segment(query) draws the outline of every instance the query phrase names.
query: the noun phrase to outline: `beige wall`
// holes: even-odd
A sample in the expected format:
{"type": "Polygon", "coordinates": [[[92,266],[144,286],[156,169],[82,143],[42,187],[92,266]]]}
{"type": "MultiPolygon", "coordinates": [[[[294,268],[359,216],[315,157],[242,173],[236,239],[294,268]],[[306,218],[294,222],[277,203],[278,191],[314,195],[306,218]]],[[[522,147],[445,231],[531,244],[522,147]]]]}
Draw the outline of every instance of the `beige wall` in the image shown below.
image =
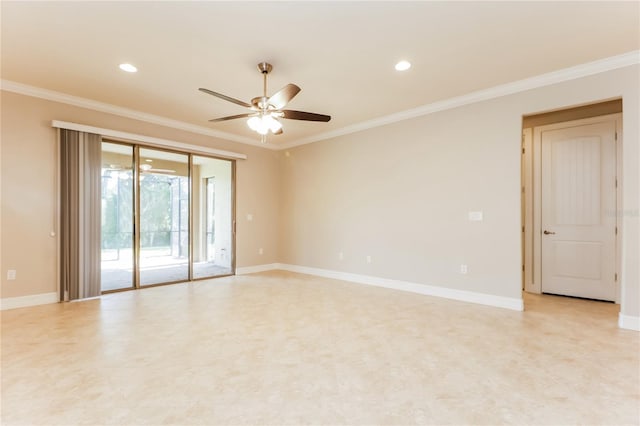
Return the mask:
{"type": "Polygon", "coordinates": [[[250,160],[237,162],[237,267],[277,262],[356,273],[508,297],[519,298],[521,282],[520,183],[520,142],[522,116],[620,97],[623,101],[623,209],[620,213],[623,236],[622,314],[640,316],[640,243],[639,208],[640,204],[639,149],[639,66],[634,66],[449,110],[289,150],[290,155],[224,141],[97,112],[3,92],[2,103],[2,297],[11,297],[55,291],[55,240],[48,235],[54,225],[55,131],[49,126],[52,118],[246,153],[250,160]],[[483,210],[484,222],[468,222],[467,212],[483,210]],[[7,268],[18,269],[18,281],[5,282],[7,268]],[[462,262],[470,267],[467,276],[457,272],[462,262]],[[253,221],[246,220],[247,213],[253,214],[253,221]],[[342,262],[338,258],[338,252],[345,253],[342,262]],[[264,247],[264,255],[257,254],[260,247],[264,247]]]}
{"type": "Polygon", "coordinates": [[[279,258],[278,229],[280,186],[278,154],[270,150],[226,141],[98,112],[3,91],[1,118],[1,186],[2,217],[1,222],[1,295],[5,298],[56,292],[56,239],[48,235],[55,229],[56,189],[55,184],[56,168],[55,131],[51,126],[51,120],[55,119],[167,139],[247,154],[248,160],[237,160],[237,196],[236,205],[238,213],[236,257],[238,267],[277,262],[279,258]],[[17,281],[6,281],[6,269],[17,269],[17,281]],[[254,220],[247,223],[245,215],[253,212],[254,220]],[[264,253],[261,257],[257,250],[264,247],[264,253]]]}
{"type": "Polygon", "coordinates": [[[516,298],[521,298],[521,266],[520,145],[523,115],[621,97],[624,104],[623,120],[624,184],[623,232],[622,313],[636,317],[640,314],[639,269],[640,263],[638,213],[640,187],[638,173],[639,66],[622,69],[433,114],[292,149],[288,158],[283,152],[283,217],[282,262],[516,298]],[[484,211],[484,222],[468,222],[468,211],[484,211]],[[461,276],[458,269],[463,263],[468,265],[469,273],[461,276]],[[344,252],[344,260],[339,261],[338,252],[344,252]],[[372,263],[366,263],[366,256],[372,256],[372,263]]]}

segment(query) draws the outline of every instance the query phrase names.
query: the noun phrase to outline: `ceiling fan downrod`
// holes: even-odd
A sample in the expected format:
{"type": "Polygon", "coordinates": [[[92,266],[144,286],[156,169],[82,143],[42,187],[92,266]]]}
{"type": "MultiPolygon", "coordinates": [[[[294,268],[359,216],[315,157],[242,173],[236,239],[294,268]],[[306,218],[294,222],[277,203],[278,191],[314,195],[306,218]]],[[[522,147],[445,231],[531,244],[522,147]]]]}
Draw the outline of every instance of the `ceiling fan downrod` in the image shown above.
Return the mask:
{"type": "Polygon", "coordinates": [[[257,65],[258,70],[262,73],[263,77],[263,94],[262,98],[258,98],[259,100],[255,104],[261,109],[263,113],[267,113],[266,112],[268,108],[267,83],[267,76],[272,70],[272,65],[266,62],[262,62],[257,65]]]}

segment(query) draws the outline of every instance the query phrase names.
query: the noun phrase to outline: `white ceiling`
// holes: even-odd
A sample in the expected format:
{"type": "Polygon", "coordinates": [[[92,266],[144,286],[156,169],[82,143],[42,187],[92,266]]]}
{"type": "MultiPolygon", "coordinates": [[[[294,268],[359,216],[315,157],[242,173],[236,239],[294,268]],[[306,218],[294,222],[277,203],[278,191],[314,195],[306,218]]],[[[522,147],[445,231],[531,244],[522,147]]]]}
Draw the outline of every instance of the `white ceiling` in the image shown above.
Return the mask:
{"type": "Polygon", "coordinates": [[[301,2],[1,2],[2,35],[1,79],[102,102],[258,140],[242,120],[211,124],[207,119],[244,112],[243,108],[197,91],[200,86],[246,101],[260,94],[262,81],[255,64],[264,60],[273,64],[269,94],[288,83],[295,83],[303,89],[287,108],[329,114],[333,117],[329,124],[284,120],[284,135],[270,137],[270,143],[285,144],[482,89],[640,49],[640,2],[301,2]],[[392,67],[399,59],[409,59],[414,67],[401,74],[392,67]],[[131,75],[118,70],[118,63],[129,62],[137,66],[140,72],[131,75]]]}

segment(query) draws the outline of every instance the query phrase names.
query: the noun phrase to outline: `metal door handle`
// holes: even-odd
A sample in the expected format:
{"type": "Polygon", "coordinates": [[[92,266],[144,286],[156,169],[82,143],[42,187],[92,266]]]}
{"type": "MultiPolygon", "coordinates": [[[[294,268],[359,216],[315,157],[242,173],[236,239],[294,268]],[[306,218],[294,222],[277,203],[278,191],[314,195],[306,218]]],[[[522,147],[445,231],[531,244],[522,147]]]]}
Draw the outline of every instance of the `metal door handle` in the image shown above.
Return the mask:
{"type": "Polygon", "coordinates": [[[542,232],[546,235],[555,235],[555,232],[551,232],[547,230],[545,230],[542,232]]]}

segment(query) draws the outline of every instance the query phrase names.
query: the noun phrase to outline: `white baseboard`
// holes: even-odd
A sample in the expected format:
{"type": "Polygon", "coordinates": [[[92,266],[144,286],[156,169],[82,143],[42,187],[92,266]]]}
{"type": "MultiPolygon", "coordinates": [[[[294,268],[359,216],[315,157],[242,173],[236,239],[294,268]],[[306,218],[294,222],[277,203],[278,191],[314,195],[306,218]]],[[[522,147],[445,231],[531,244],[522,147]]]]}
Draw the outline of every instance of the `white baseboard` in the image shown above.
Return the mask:
{"type": "Polygon", "coordinates": [[[52,292],[50,293],[46,293],[26,296],[18,297],[6,298],[2,298],[0,302],[1,303],[0,310],[5,310],[26,307],[39,305],[57,303],[58,301],[58,292],[52,292]]]}
{"type": "Polygon", "coordinates": [[[619,318],[618,324],[620,328],[637,331],[640,331],[640,317],[636,316],[622,315],[624,314],[620,313],[619,318]]]}
{"type": "Polygon", "coordinates": [[[388,288],[403,291],[473,303],[503,308],[520,311],[524,311],[524,304],[522,299],[498,296],[481,293],[459,290],[436,286],[407,282],[363,275],[286,264],[276,264],[278,269],[352,282],[388,288]]]}
{"type": "Polygon", "coordinates": [[[249,274],[268,271],[272,270],[281,269],[279,263],[272,263],[274,264],[253,265],[255,266],[240,267],[236,268],[236,275],[240,275],[249,274]]]}

